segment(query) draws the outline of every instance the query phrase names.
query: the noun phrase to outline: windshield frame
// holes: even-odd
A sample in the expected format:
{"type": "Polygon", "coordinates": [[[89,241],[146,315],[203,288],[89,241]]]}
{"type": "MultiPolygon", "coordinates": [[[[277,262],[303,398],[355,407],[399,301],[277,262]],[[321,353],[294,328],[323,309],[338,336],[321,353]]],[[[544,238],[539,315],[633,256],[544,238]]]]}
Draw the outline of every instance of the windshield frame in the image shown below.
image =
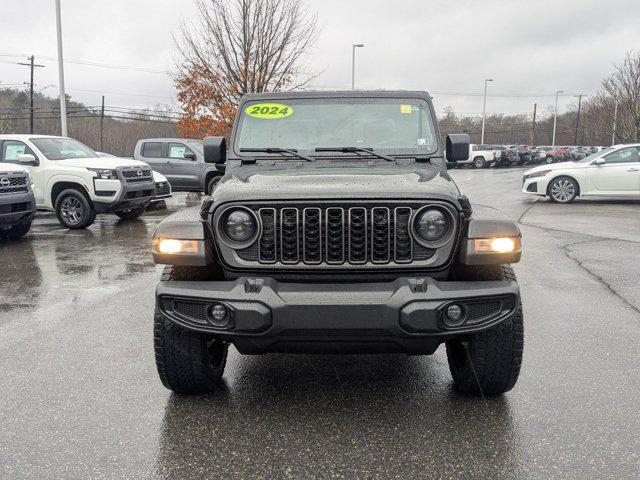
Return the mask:
{"type": "MultiPolygon", "coordinates": [[[[437,121],[433,104],[428,93],[404,91],[398,92],[381,92],[354,93],[348,92],[302,92],[298,95],[290,93],[282,94],[250,94],[245,96],[238,107],[231,138],[231,147],[228,151],[228,157],[233,160],[245,160],[250,159],[276,161],[290,161],[294,158],[280,158],[267,154],[252,153],[247,155],[240,152],[239,142],[242,125],[242,113],[250,103],[274,103],[292,101],[332,100],[330,101],[370,100],[422,102],[426,105],[425,111],[434,139],[434,148],[430,150],[407,152],[396,152],[390,149],[373,149],[377,152],[399,158],[417,158],[442,156],[442,147],[439,128],[437,121]]],[[[306,154],[319,160],[326,159],[346,159],[377,160],[374,155],[369,155],[365,153],[317,152],[312,149],[302,151],[306,154]]],[[[327,145],[321,147],[339,147],[335,145],[327,145]]],[[[292,146],[277,146],[283,148],[289,148],[292,146]]]]}
{"type": "Polygon", "coordinates": [[[99,155],[93,150],[89,147],[75,139],[67,137],[57,137],[54,136],[50,137],[33,137],[28,139],[36,148],[47,160],[52,161],[58,161],[89,158],[93,159],[98,158],[104,158],[99,155]],[[74,156],[59,158],[52,158],[48,156],[38,143],[38,142],[42,140],[67,141],[75,142],[83,147],[89,152],[93,154],[88,156],[74,156]]]}
{"type": "Polygon", "coordinates": [[[609,147],[597,152],[593,153],[582,159],[577,161],[577,163],[588,163],[593,161],[618,149],[613,147],[609,147]]]}

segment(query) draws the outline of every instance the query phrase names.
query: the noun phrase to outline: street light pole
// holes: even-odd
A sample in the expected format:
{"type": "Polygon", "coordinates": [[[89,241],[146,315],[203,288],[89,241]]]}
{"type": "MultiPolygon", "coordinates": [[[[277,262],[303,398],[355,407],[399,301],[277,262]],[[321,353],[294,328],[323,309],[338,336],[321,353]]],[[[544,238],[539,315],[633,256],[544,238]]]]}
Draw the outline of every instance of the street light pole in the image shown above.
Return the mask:
{"type": "Polygon", "coordinates": [[[355,52],[356,48],[361,48],[365,46],[364,44],[352,44],[352,90],[355,90],[355,52]]]}
{"type": "Polygon", "coordinates": [[[575,145],[578,146],[579,144],[579,129],[580,125],[581,107],[582,97],[586,95],[580,94],[575,96],[573,96],[579,98],[578,103],[577,118],[576,122],[575,139],[575,145]]]}
{"type": "Polygon", "coordinates": [[[485,122],[486,106],[487,90],[487,86],[488,82],[492,82],[494,80],[492,79],[485,79],[484,90],[484,97],[483,106],[482,119],[481,140],[480,144],[484,144],[485,122]]]}
{"type": "Polygon", "coordinates": [[[66,137],[67,133],[66,98],[64,80],[63,55],[62,36],[61,17],[60,0],[55,0],[56,18],[57,39],[58,59],[59,80],[60,94],[60,108],[61,130],[61,135],[66,137]]]}
{"type": "Polygon", "coordinates": [[[614,106],[614,113],[612,138],[611,145],[615,145],[616,130],[618,106],[618,102],[616,98],[614,106]]]}
{"type": "Polygon", "coordinates": [[[557,91],[556,94],[555,104],[554,117],[553,127],[552,140],[552,146],[555,146],[556,130],[557,121],[558,105],[558,98],[559,94],[564,93],[563,91],[557,91]]]}

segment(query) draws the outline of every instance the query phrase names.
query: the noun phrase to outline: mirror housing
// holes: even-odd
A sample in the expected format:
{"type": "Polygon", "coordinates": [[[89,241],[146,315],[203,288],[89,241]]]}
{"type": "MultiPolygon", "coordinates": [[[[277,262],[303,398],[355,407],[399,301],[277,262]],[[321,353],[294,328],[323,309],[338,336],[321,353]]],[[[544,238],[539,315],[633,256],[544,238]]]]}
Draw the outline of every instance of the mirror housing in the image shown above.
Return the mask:
{"type": "Polygon", "coordinates": [[[606,159],[604,158],[599,158],[592,162],[596,165],[602,165],[606,164],[606,159]]]}
{"type": "Polygon", "coordinates": [[[226,161],[226,141],[224,137],[216,137],[210,136],[204,138],[203,144],[204,154],[204,159],[205,163],[218,164],[224,164],[226,161]]]}
{"type": "Polygon", "coordinates": [[[446,140],[446,158],[447,162],[454,162],[467,160],[469,158],[470,138],[468,134],[448,134],[446,140]]]}
{"type": "Polygon", "coordinates": [[[189,151],[184,153],[183,158],[192,160],[196,160],[197,158],[195,153],[189,151]]]}
{"type": "Polygon", "coordinates": [[[38,162],[35,156],[31,154],[19,154],[17,157],[19,163],[29,165],[38,165],[38,162]]]}

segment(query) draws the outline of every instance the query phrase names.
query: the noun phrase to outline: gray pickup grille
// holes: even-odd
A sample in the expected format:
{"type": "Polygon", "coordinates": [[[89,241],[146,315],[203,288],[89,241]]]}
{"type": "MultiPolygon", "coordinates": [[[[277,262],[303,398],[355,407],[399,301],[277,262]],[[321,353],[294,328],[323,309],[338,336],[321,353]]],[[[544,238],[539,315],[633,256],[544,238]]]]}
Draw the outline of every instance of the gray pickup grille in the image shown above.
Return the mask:
{"type": "Polygon", "coordinates": [[[129,169],[125,169],[121,170],[121,174],[126,183],[136,183],[149,182],[153,180],[152,173],[151,169],[147,168],[133,168],[129,169]]]}
{"type": "Polygon", "coordinates": [[[406,264],[418,260],[428,260],[436,250],[423,247],[413,240],[410,233],[410,222],[414,208],[407,206],[332,206],[306,207],[284,206],[275,207],[252,208],[260,220],[262,231],[255,245],[237,252],[243,260],[260,264],[306,265],[310,266],[327,265],[377,265],[406,264]]]}
{"type": "Polygon", "coordinates": [[[27,177],[23,175],[18,176],[14,175],[2,175],[0,178],[0,195],[7,194],[24,193],[28,193],[27,177]]]}

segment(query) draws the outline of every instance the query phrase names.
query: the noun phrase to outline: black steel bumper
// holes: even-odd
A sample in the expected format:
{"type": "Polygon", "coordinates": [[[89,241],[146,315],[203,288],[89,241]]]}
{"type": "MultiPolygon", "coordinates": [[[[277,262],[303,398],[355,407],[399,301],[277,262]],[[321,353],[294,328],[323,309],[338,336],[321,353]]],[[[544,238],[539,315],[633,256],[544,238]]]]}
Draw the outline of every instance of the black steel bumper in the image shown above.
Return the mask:
{"type": "Polygon", "coordinates": [[[120,193],[116,199],[108,202],[103,202],[94,198],[94,207],[97,213],[109,213],[136,208],[149,204],[155,198],[155,182],[152,180],[147,182],[131,183],[124,181],[121,182],[122,188],[120,193]]]}
{"type": "Polygon", "coordinates": [[[20,223],[31,221],[35,213],[36,209],[35,201],[33,193],[29,191],[25,193],[9,194],[0,195],[0,228],[7,228],[20,223]]]}
{"type": "Polygon", "coordinates": [[[280,283],[271,278],[241,278],[235,281],[210,281],[204,282],[164,281],[159,283],[156,290],[157,305],[162,315],[184,328],[213,334],[231,341],[241,353],[293,352],[359,352],[363,353],[392,352],[423,354],[433,353],[441,342],[453,336],[462,336],[490,328],[511,317],[516,311],[519,300],[519,287],[514,281],[460,282],[441,282],[428,278],[401,278],[389,283],[333,284],[316,284],[280,283]],[[446,323],[444,310],[453,303],[460,305],[464,312],[464,322],[452,327],[446,323]],[[228,313],[226,326],[212,319],[211,310],[215,305],[224,305],[228,313]]]}

